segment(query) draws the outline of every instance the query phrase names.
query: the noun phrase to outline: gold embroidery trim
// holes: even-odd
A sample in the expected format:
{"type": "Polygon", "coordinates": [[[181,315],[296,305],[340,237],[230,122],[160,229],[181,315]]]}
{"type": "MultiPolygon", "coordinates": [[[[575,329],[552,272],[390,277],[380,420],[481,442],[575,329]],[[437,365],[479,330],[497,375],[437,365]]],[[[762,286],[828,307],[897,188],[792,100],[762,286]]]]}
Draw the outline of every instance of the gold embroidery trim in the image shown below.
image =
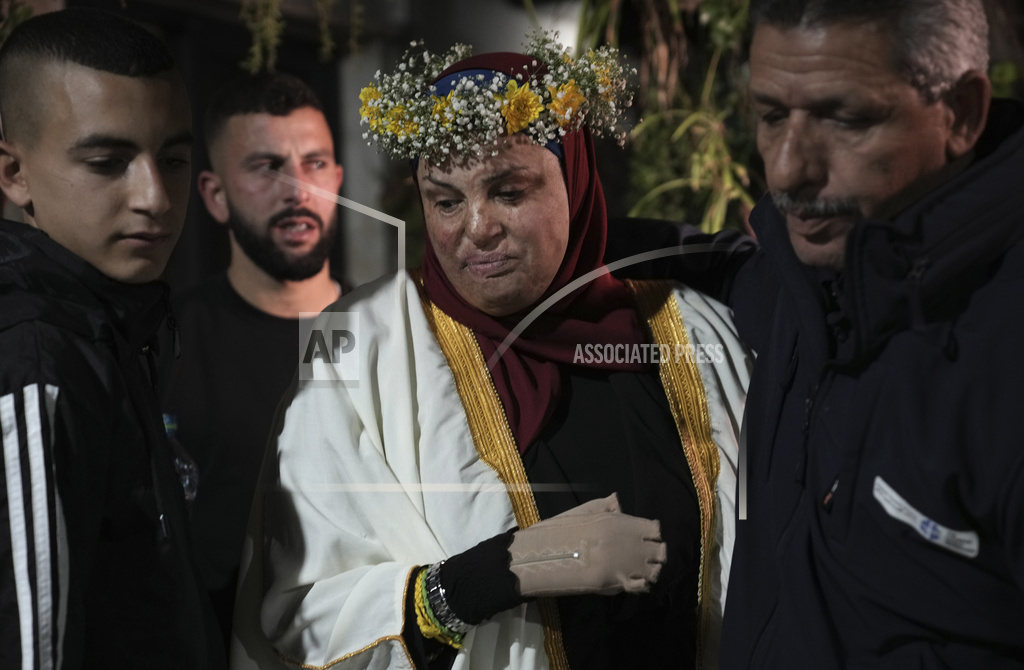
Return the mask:
{"type": "MultiPolygon", "coordinates": [[[[514,436],[511,430],[500,399],[475,336],[470,329],[453,319],[434,304],[423,290],[420,274],[410,273],[419,290],[420,299],[429,325],[447,361],[455,382],[457,392],[464,408],[473,442],[480,458],[494,470],[506,488],[518,527],[525,528],[539,521],[539,515],[514,436]]],[[[550,598],[539,598],[538,603],[545,634],[545,648],[552,670],[569,670],[568,658],[565,653],[556,602],[550,598]]]]}
{"type": "Polygon", "coordinates": [[[698,654],[697,667],[701,665],[701,645],[706,636],[710,620],[710,602],[711,580],[708,574],[708,566],[715,544],[716,511],[715,494],[720,466],[718,447],[713,440],[706,391],[678,305],[670,284],[664,282],[627,280],[626,284],[632,291],[639,315],[648,324],[654,343],[668,345],[673,353],[659,363],[659,373],[680,437],[697,494],[701,520],[701,546],[698,585],[698,605],[700,613],[697,643],[698,654]],[[681,345],[686,356],[675,356],[677,345],[681,345]]]}
{"type": "Polygon", "coordinates": [[[307,670],[326,670],[342,662],[372,649],[385,642],[399,642],[406,656],[409,660],[410,666],[415,667],[411,655],[406,647],[404,638],[400,635],[395,636],[385,636],[360,649],[333,660],[324,665],[314,665],[301,663],[284,655],[278,654],[279,658],[285,663],[307,670]]]}

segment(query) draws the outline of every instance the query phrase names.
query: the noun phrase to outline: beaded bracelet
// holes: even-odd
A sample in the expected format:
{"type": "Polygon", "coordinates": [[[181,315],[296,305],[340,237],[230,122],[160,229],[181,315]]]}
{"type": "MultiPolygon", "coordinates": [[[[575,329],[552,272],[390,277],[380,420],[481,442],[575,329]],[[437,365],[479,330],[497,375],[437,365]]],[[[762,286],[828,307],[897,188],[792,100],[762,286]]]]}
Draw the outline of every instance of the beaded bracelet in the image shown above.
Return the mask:
{"type": "Polygon", "coordinates": [[[435,639],[456,649],[460,649],[463,634],[457,633],[447,628],[438,620],[429,603],[427,581],[428,569],[422,569],[417,575],[414,585],[414,605],[419,629],[424,637],[435,639]]]}

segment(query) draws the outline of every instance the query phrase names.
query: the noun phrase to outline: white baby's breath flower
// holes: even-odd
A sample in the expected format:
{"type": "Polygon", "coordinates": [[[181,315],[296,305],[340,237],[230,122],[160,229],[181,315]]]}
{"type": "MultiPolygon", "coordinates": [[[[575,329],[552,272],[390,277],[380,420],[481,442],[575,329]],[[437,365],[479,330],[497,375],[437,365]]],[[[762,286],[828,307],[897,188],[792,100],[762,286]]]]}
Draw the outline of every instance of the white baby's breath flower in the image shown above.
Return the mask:
{"type": "Polygon", "coordinates": [[[508,130],[506,114],[513,114],[517,124],[533,141],[543,144],[587,125],[598,135],[626,136],[616,126],[617,110],[629,106],[632,98],[626,89],[626,77],[635,72],[624,68],[615,49],[601,46],[573,61],[571,49],[557,45],[557,33],[536,33],[524,51],[531,59],[514,76],[519,88],[510,91],[507,86],[509,75],[500,73],[465,76],[441,93],[432,82],[446,69],[472,54],[471,48],[460,43],[443,53],[430,53],[421,41],[413,42],[393,73],[375,72],[375,91],[364,104],[360,124],[368,127],[363,138],[399,159],[418,156],[439,160],[454,153],[495,154],[498,141],[508,130]],[[543,64],[548,65],[544,75],[531,72],[543,64]],[[574,104],[563,104],[572,88],[574,104]]]}

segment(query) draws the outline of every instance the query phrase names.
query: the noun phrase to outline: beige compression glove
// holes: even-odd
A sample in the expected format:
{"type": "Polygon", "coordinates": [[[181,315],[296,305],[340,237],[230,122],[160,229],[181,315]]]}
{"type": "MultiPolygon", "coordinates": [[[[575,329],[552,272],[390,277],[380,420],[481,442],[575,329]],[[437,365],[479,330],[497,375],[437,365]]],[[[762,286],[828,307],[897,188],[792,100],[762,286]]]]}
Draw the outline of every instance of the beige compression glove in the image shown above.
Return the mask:
{"type": "Polygon", "coordinates": [[[518,579],[520,596],[527,597],[589,594],[612,595],[623,592],[645,592],[655,582],[666,559],[666,547],[661,538],[659,521],[621,514],[616,494],[607,498],[594,500],[515,532],[508,551],[511,557],[510,569],[518,579]]]}

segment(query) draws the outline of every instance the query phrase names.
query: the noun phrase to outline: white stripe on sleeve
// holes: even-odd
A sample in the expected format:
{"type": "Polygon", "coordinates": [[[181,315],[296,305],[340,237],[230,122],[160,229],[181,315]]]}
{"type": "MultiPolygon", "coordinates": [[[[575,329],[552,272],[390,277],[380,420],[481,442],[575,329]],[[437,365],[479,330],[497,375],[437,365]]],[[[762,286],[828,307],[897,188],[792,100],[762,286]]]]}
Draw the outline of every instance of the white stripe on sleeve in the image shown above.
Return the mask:
{"type": "MultiPolygon", "coordinates": [[[[31,481],[32,524],[34,533],[36,592],[36,607],[38,626],[39,670],[54,670],[53,646],[53,594],[48,490],[50,485],[45,459],[43,439],[43,424],[40,409],[40,387],[36,384],[23,388],[26,433],[31,481]]],[[[52,432],[52,420],[49,425],[52,432]]]]}
{"type": "Polygon", "coordinates": [[[34,642],[33,627],[34,613],[28,564],[28,553],[26,524],[16,408],[14,394],[0,396],[0,426],[2,430],[11,541],[16,597],[19,612],[22,670],[34,670],[34,642]]]}
{"type": "MultiPolygon", "coordinates": [[[[63,668],[63,641],[67,617],[70,569],[67,530],[59,490],[55,483],[54,490],[56,529],[56,543],[59,581],[58,590],[57,637],[57,655],[55,667],[63,668]]],[[[59,393],[58,386],[47,384],[45,388],[45,399],[47,420],[50,431],[50,449],[52,454],[55,441],[56,411],[56,404],[59,393]]],[[[56,461],[54,456],[53,466],[56,471],[56,461]]],[[[56,472],[52,474],[56,483],[56,472]]]]}

